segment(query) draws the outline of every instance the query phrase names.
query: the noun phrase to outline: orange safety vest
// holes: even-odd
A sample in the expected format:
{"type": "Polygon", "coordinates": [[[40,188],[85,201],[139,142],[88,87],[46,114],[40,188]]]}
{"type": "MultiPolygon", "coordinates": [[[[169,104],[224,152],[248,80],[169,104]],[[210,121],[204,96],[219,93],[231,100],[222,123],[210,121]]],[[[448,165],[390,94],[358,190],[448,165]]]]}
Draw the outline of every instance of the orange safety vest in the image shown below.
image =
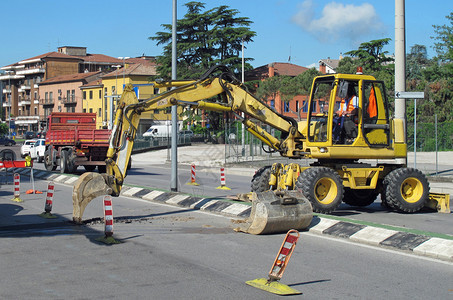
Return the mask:
{"type": "Polygon", "coordinates": [[[351,96],[351,97],[348,101],[348,103],[345,111],[345,109],[344,110],[345,106],[345,98],[342,99],[340,104],[340,108],[339,111],[344,111],[350,112],[351,111],[355,108],[353,104],[353,97],[357,97],[355,96],[351,96]]]}

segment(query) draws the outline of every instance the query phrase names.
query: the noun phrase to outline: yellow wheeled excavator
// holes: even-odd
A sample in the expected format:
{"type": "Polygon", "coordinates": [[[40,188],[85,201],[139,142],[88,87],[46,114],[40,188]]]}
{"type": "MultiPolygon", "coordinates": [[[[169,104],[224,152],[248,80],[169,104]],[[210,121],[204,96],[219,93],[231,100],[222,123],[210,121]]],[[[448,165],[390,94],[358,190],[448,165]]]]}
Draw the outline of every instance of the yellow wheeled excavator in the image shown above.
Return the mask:
{"type": "Polygon", "coordinates": [[[420,171],[395,163],[362,163],[360,159],[392,160],[396,158],[406,158],[406,146],[404,138],[403,121],[389,118],[384,84],[371,76],[363,75],[335,74],[315,77],[307,107],[307,119],[299,122],[290,117],[284,116],[250,94],[225,66],[214,66],[198,80],[156,83],[156,87],[173,88],[139,103],[131,85],[127,85],[118,103],[106,161],[107,169],[106,174],[88,172],[80,176],[73,189],[74,222],[81,222],[84,209],[91,200],[98,196],[108,194],[116,197],[120,194],[134,142],[141,113],[177,105],[203,110],[233,113],[244,124],[246,129],[265,144],[269,151],[279,152],[281,156],[293,159],[311,158],[317,160],[308,167],[302,167],[297,162],[285,165],[278,163],[258,170],[252,180],[252,209],[247,232],[257,234],[287,231],[292,228],[301,229],[308,227],[312,219],[312,212],[328,213],[334,211],[343,201],[351,205],[364,206],[372,203],[380,192],[383,200],[389,207],[406,212],[414,212],[420,210],[428,200],[429,186],[427,180],[420,171]],[[357,96],[355,116],[340,116],[336,113],[348,92],[353,90],[357,96]],[[269,133],[258,122],[268,125],[282,133],[280,139],[269,133]]]}

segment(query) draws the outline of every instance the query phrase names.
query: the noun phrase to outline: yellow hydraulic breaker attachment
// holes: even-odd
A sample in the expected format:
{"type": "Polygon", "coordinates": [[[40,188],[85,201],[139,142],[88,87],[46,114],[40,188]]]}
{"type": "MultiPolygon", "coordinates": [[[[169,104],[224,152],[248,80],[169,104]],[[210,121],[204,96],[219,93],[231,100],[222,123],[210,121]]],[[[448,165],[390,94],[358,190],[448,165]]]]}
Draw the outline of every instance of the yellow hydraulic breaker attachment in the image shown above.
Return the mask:
{"type": "Polygon", "coordinates": [[[311,223],[313,216],[312,206],[308,200],[297,190],[287,191],[269,191],[255,193],[253,191],[251,196],[252,202],[252,208],[250,216],[245,224],[235,230],[257,235],[262,234],[278,233],[285,232],[292,228],[299,230],[306,229],[311,223]]]}
{"type": "Polygon", "coordinates": [[[449,194],[437,193],[430,193],[428,202],[424,205],[426,206],[435,210],[436,210],[441,213],[450,213],[450,196],[449,194]]]}

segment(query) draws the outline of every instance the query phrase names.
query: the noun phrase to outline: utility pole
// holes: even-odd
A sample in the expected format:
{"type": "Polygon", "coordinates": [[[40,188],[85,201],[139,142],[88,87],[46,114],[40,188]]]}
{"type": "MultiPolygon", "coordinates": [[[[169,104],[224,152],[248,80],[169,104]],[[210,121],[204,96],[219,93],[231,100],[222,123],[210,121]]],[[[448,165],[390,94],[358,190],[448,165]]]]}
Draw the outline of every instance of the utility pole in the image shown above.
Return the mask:
{"type": "MultiPolygon", "coordinates": [[[[171,116],[172,124],[171,133],[172,131],[171,140],[171,191],[175,192],[178,190],[177,171],[177,154],[178,128],[178,124],[177,105],[173,105],[171,108],[171,116]]],[[[173,0],[172,25],[172,80],[176,80],[177,76],[177,49],[176,45],[177,23],[177,0],[173,0]]]]}
{"type": "MultiPolygon", "coordinates": [[[[402,92],[406,92],[406,74],[405,70],[406,66],[405,35],[405,0],[395,0],[395,94],[395,118],[403,120],[405,136],[404,139],[407,145],[406,122],[406,100],[397,96],[402,92]]],[[[407,157],[404,159],[397,159],[397,162],[407,164],[407,157]]]]}

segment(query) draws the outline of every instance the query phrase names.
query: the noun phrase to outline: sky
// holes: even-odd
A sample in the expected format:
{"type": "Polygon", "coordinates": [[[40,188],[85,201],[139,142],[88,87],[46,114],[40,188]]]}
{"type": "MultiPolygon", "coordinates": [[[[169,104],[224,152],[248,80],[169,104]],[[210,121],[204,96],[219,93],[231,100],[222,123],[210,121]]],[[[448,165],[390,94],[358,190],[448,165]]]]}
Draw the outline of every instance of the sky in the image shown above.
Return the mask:
{"type": "MultiPolygon", "coordinates": [[[[34,0],[22,0],[2,2],[2,37],[0,45],[0,67],[42,54],[56,50],[60,46],[70,46],[87,47],[87,53],[105,54],[114,57],[135,57],[143,55],[156,56],[162,54],[162,48],[148,38],[163,29],[161,24],[172,24],[172,0],[139,0],[121,1],[117,0],[101,1],[84,0],[74,1],[34,0]]],[[[357,49],[361,42],[390,37],[392,41],[383,49],[390,54],[394,54],[395,0],[363,1],[347,0],[204,0],[206,10],[223,5],[239,11],[238,16],[248,18],[253,22],[249,28],[257,33],[254,41],[245,45],[244,56],[255,59],[250,62],[254,68],[274,62],[290,62],[301,66],[310,67],[318,65],[318,60],[328,58],[337,59],[341,53],[357,49]]],[[[434,41],[431,37],[436,35],[432,25],[450,25],[445,17],[453,11],[453,0],[410,0],[405,2],[406,12],[406,53],[415,44],[426,45],[430,59],[436,54],[432,48],[434,41]]],[[[189,1],[177,0],[177,17],[182,18],[186,12],[184,4],[189,1]]]]}

